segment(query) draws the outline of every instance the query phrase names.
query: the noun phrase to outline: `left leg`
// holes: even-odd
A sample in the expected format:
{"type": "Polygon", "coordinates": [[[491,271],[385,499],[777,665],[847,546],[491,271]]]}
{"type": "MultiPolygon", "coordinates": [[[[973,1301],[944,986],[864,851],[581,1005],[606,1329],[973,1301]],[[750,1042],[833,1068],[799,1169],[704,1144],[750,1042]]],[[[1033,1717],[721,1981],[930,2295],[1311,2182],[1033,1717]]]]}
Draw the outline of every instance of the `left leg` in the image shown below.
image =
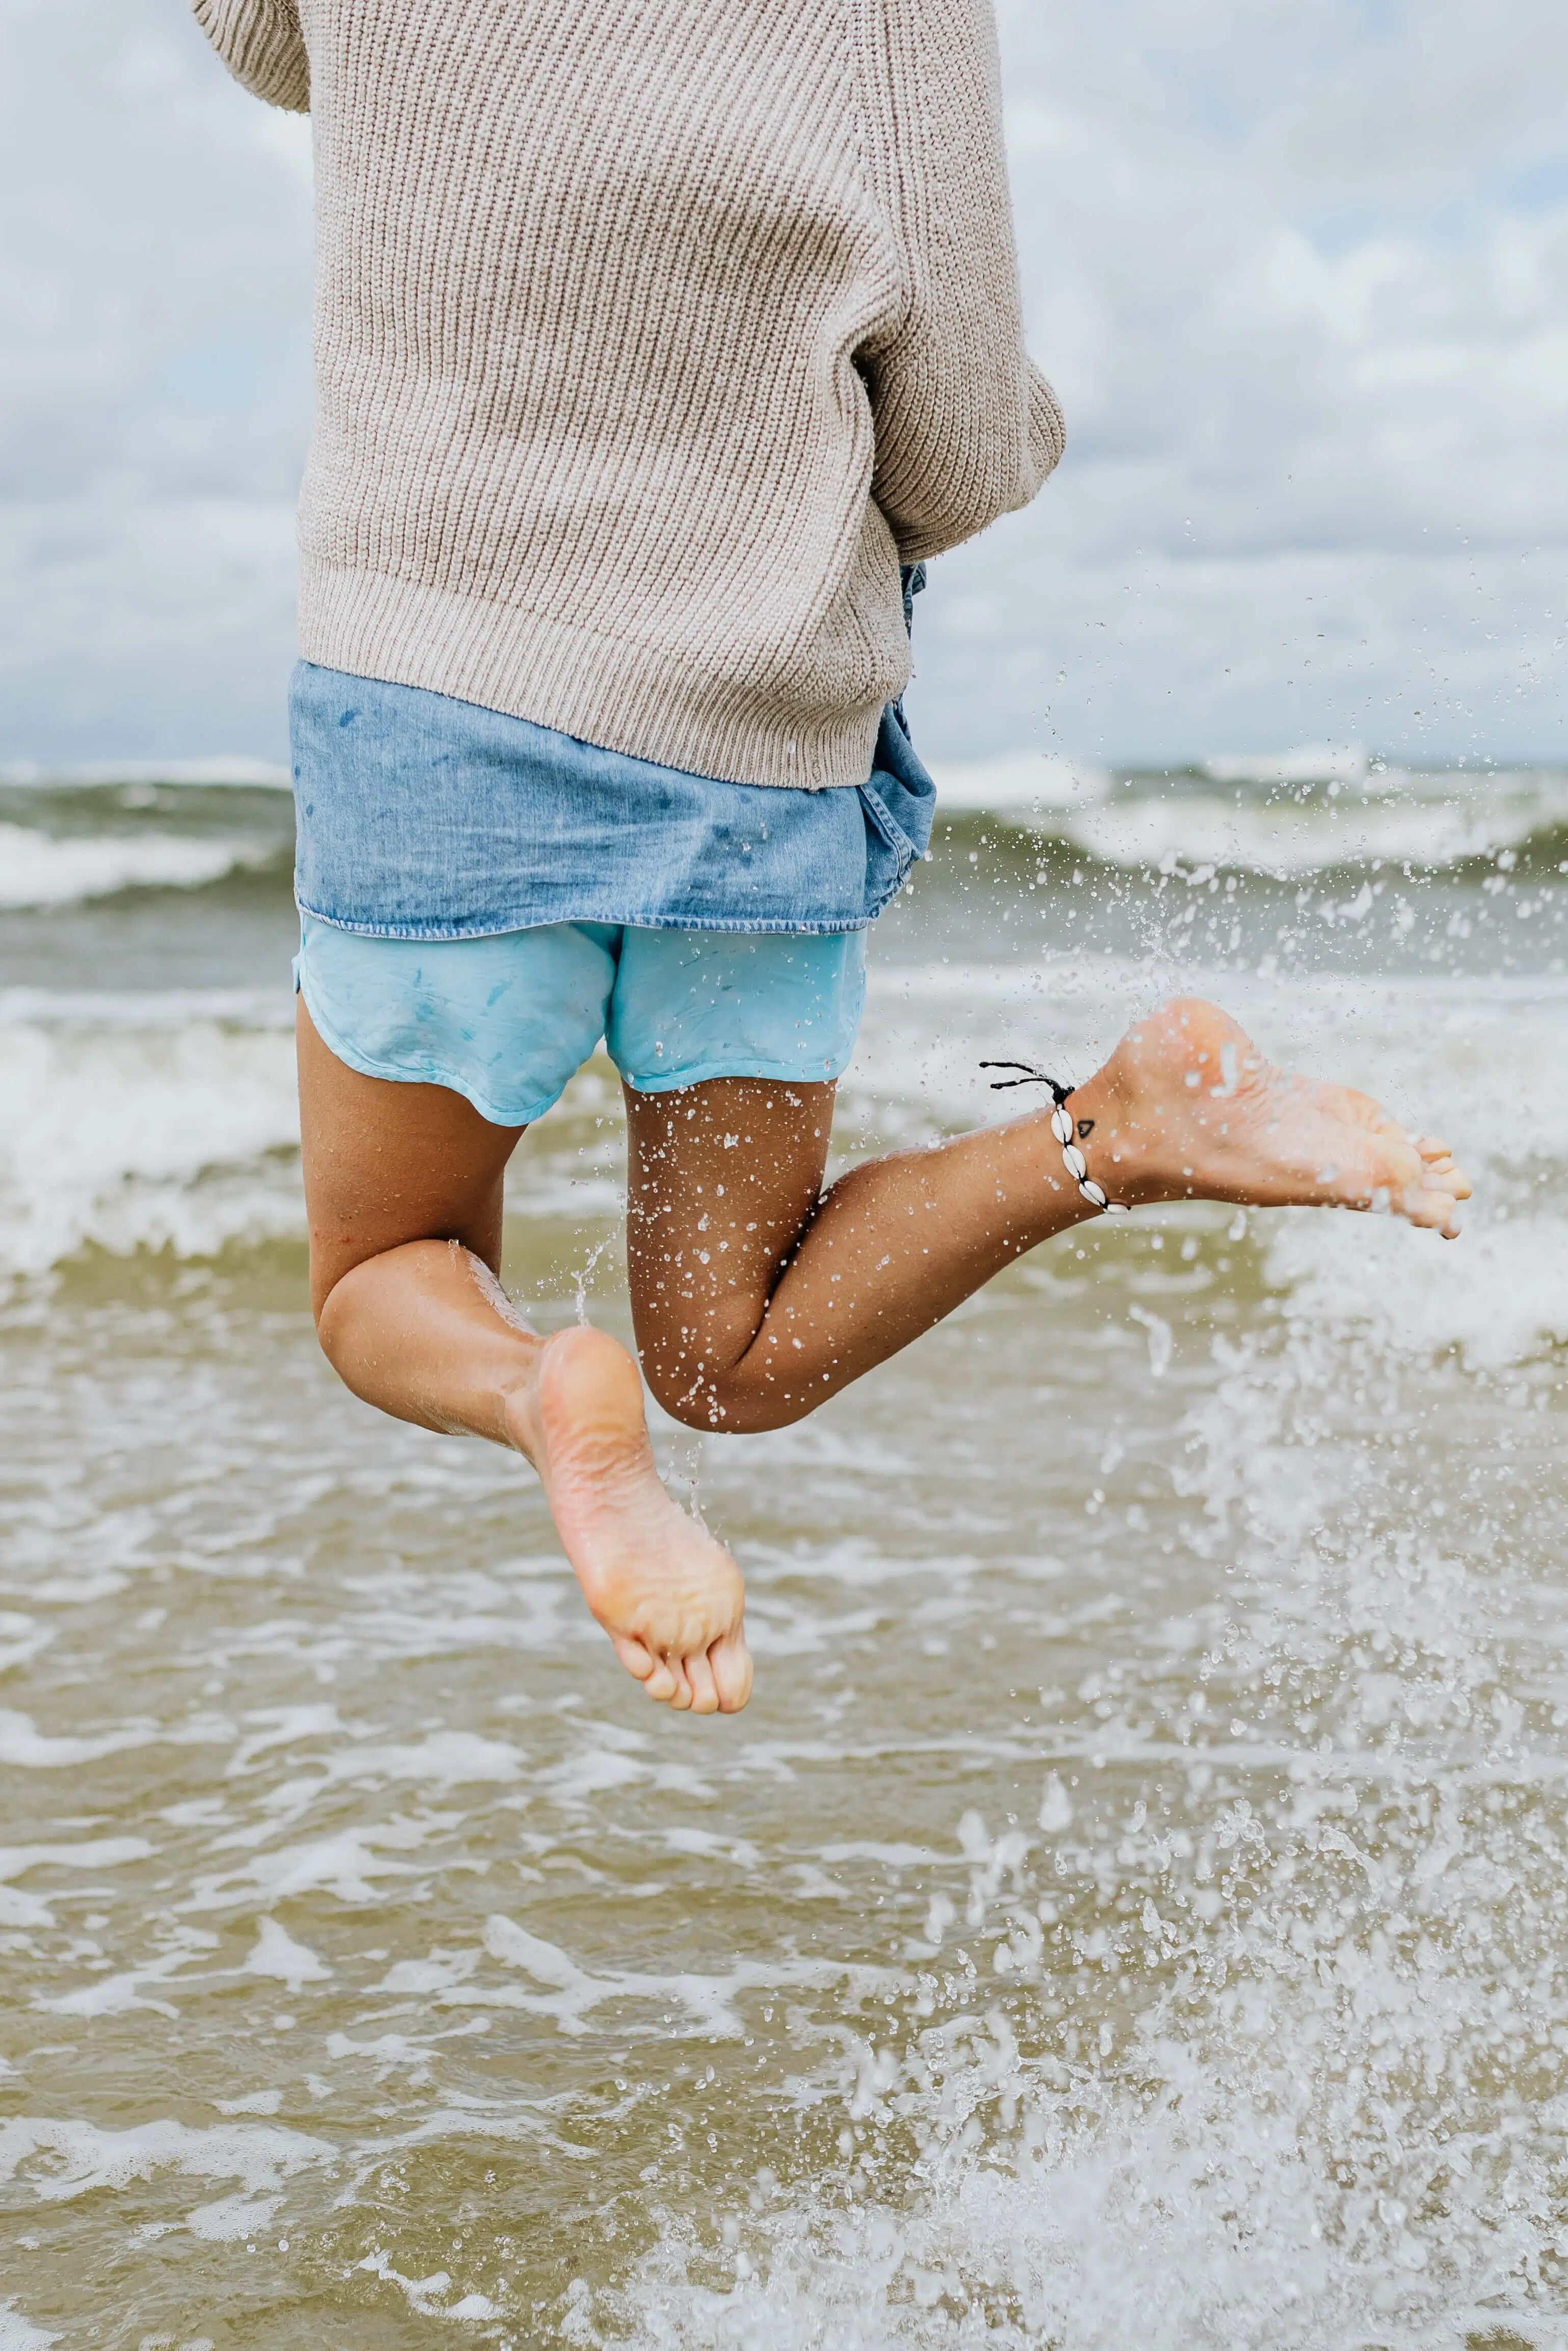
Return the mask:
{"type": "MultiPolygon", "coordinates": [[[[1014,1258],[1093,1214],[1065,1171],[1046,1109],[937,1146],[865,1162],[821,1193],[834,1088],[720,1078],[672,1092],[627,1092],[630,1132],[629,1248],[634,1316],[645,1376],[664,1407],[690,1425],[743,1433],[792,1422],[930,1328],[1014,1258]]],[[[1367,1096],[1291,1078],[1268,1065],[1234,1021],[1213,1006],[1186,999],[1162,1007],[1132,1030],[1099,1073],[1073,1093],[1071,1108],[1091,1171],[1112,1198],[1135,1205],[1185,1198],[1388,1209],[1452,1238],[1469,1185],[1442,1144],[1414,1141],[1367,1096]]]]}
{"type": "Polygon", "coordinates": [[[703,1713],[743,1708],[751,1686],[741,1578],[727,1552],[664,1493],[648,1441],[641,1382],[627,1352],[606,1332],[575,1326],[541,1339],[528,1329],[499,1288],[503,1175],[520,1130],[489,1123],[461,1094],[441,1084],[392,1081],[352,1070],[329,1050],[302,999],[298,1011],[302,1139],[315,1317],[323,1351],[352,1393],[391,1415],[441,1432],[470,1432],[521,1452],[538,1472],[558,1532],[590,1607],[627,1669],[655,1700],[703,1713]]]}

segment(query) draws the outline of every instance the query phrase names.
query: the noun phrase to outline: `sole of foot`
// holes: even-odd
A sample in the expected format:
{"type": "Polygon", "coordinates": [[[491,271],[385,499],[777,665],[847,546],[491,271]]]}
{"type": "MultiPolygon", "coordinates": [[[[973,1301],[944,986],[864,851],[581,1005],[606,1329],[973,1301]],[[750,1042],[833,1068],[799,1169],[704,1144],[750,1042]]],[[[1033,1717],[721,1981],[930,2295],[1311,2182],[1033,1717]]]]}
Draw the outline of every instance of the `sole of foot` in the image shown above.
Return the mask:
{"type": "Polygon", "coordinates": [[[699,1714],[738,1712],[747,1703],[752,1687],[752,1663],[744,1635],[745,1589],[739,1571],[727,1551],[672,1499],[660,1481],[648,1435],[641,1379],[632,1357],[609,1333],[577,1326],[551,1336],[541,1349],[529,1384],[508,1400],[507,1412],[513,1440],[538,1468],[558,1532],[592,1614],[608,1635],[622,1663],[653,1700],[699,1714]]]}
{"type": "Polygon", "coordinates": [[[1091,1172],[1113,1198],[1133,1205],[1198,1197],[1259,1207],[1310,1205],[1391,1213],[1453,1239],[1458,1235],[1458,1208],[1472,1188],[1445,1143],[1411,1134],[1374,1100],[1355,1091],[1289,1075],[1269,1063],[1236,1021],[1214,1004],[1190,998],[1164,1004],[1132,1029],[1094,1079],[1073,1093],[1071,1105],[1091,1172]]]}

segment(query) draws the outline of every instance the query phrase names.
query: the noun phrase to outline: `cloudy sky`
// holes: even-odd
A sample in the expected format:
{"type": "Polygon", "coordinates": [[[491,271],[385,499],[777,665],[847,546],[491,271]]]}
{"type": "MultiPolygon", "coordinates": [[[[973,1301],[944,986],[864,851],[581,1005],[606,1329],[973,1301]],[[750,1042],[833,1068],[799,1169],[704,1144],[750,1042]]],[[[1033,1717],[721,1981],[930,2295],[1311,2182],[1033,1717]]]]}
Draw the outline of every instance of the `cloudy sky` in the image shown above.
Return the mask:
{"type": "MultiPolygon", "coordinates": [[[[1568,599],[1568,16],[1547,0],[1001,0],[1009,122],[1032,342],[1068,408],[1070,456],[1035,509],[941,563],[920,616],[916,719],[931,752],[972,758],[1031,747],[1149,762],[1333,740],[1436,758],[1567,757],[1563,650],[1568,599]]],[[[292,501],[308,421],[308,186],[307,133],[232,88],[177,0],[0,0],[0,761],[281,752],[283,683],[291,652],[292,501]]]]}

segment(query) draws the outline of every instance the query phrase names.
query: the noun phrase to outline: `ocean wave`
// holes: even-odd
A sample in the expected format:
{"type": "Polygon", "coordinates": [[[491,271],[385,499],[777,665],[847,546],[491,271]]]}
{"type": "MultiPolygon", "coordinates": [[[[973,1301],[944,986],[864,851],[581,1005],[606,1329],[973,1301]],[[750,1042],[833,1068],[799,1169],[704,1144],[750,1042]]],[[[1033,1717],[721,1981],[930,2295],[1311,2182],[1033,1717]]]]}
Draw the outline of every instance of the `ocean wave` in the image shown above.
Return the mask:
{"type": "MultiPolygon", "coordinates": [[[[285,990],[74,992],[0,990],[0,1094],[9,1115],[0,1125],[0,1282],[45,1275],[89,1249],[121,1257],[152,1250],[198,1262],[232,1248],[304,1238],[291,999],[285,990]]],[[[530,1151],[507,1210],[531,1218],[580,1219],[616,1214],[622,1196],[618,1154],[599,1130],[619,1113],[619,1089],[601,1058],[577,1076],[552,1121],[550,1148],[530,1151]]]]}
{"type": "Polygon", "coordinates": [[[1145,778],[1126,778],[1108,794],[1028,804],[1000,789],[988,797],[983,780],[972,776],[962,799],[939,794],[937,813],[968,822],[984,816],[1036,836],[1047,855],[1052,847],[1111,869],[1139,872],[1239,872],[1287,881],[1349,868],[1454,869],[1511,854],[1516,863],[1550,872],[1568,871],[1568,778],[1551,774],[1462,787],[1452,778],[1401,778],[1397,789],[1359,792],[1220,796],[1187,781],[1164,791],[1152,790],[1145,778]]]}
{"type": "Polygon", "coordinates": [[[937,788],[939,808],[948,813],[973,812],[1042,819],[1057,812],[1095,805],[1109,798],[1116,781],[1110,769],[1092,763],[1025,753],[982,763],[933,763],[931,772],[937,788]]]}
{"type": "Polygon", "coordinates": [[[1195,797],[1112,806],[1084,811],[1068,829],[1071,842],[1107,865],[1168,872],[1202,866],[1249,870],[1283,880],[1348,866],[1387,865],[1428,870],[1458,864],[1524,844],[1539,831],[1568,818],[1567,792],[1560,809],[1546,809],[1539,800],[1468,807],[1459,801],[1373,801],[1354,805],[1244,805],[1195,797]]]}
{"type": "Polygon", "coordinates": [[[1333,784],[1364,787],[1385,768],[1361,746],[1303,746],[1280,753],[1213,756],[1200,762],[1202,773],[1218,782],[1270,789],[1333,784]]]}
{"type": "Polygon", "coordinates": [[[0,1092],[9,1110],[0,1138],[0,1270],[13,1276],[42,1273],[90,1243],[116,1253],[166,1247],[181,1257],[206,1257],[235,1238],[261,1238],[302,1227],[296,1171],[275,1158],[298,1144],[292,1038],[280,1019],[258,1020],[248,998],[214,1008],[210,1000],[164,997],[138,1007],[121,998],[111,1019],[90,998],[48,1001],[30,993],[0,999],[0,1092]]]}
{"type": "Polygon", "coordinates": [[[0,821],[0,911],[49,910],[134,889],[201,889],[239,870],[264,865],[277,857],[277,846],[240,838],[199,838],[164,831],[57,836],[0,821]]]}

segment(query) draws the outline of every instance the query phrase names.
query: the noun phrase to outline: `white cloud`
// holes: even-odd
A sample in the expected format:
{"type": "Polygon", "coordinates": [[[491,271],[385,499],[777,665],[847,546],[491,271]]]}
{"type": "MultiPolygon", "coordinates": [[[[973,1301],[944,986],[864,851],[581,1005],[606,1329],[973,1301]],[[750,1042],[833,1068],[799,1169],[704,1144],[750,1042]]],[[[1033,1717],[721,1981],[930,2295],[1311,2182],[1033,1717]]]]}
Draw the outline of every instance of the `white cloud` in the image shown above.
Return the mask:
{"type": "MultiPolygon", "coordinates": [[[[1568,162],[1560,114],[1568,23],[1546,0],[1324,0],[1310,10],[1278,0],[1003,0],[1003,34],[1019,237],[1034,344],[1068,404],[1070,457],[1035,510],[942,564],[920,616],[916,719],[933,752],[971,757],[1044,740],[1082,754],[1151,758],[1336,736],[1433,753],[1552,751],[1563,735],[1560,574],[1568,528],[1568,162]]],[[[0,0],[0,755],[47,758],[278,750],[289,637],[290,511],[307,423],[308,150],[303,127],[266,111],[230,85],[176,0],[0,0]]]]}
{"type": "Polygon", "coordinates": [[[157,0],[93,0],[65,12],[43,0],[0,0],[0,756],[68,758],[277,747],[291,632],[293,502],[308,414],[308,132],[259,108],[226,79],[185,10],[157,0]]]}
{"type": "Polygon", "coordinates": [[[1019,238],[1036,350],[1061,388],[1071,427],[1068,462],[1038,507],[943,567],[923,628],[919,719],[948,754],[1039,737],[1079,752],[1152,758],[1335,735],[1434,753],[1549,749],[1562,738],[1560,560],[1568,534],[1568,179],[1554,96],[1568,53],[1568,26],[1533,0],[1505,0],[1481,16],[1461,5],[1283,7],[1237,0],[1043,9],[1011,0],[1002,19],[1019,238]]]}

